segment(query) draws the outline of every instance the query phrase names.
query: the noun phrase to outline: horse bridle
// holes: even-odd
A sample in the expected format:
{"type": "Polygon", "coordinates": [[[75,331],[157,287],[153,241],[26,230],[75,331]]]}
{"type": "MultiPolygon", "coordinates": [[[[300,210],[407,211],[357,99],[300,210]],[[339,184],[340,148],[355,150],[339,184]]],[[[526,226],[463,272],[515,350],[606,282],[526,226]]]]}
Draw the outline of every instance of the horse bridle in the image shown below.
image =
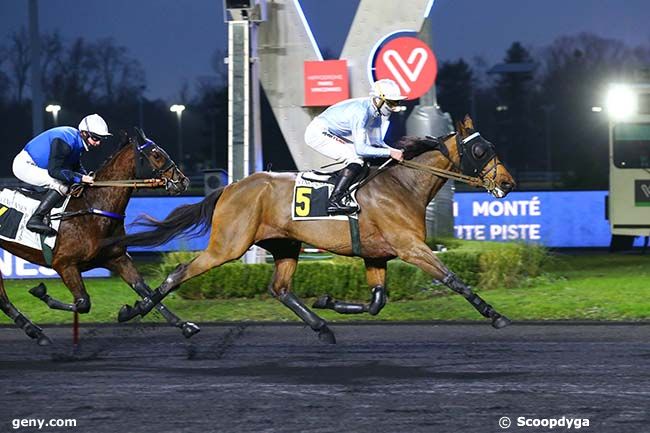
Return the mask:
{"type": "Polygon", "coordinates": [[[411,161],[402,160],[399,164],[412,168],[423,171],[429,172],[438,176],[466,183],[473,186],[482,187],[489,191],[496,189],[497,168],[501,163],[496,161],[496,151],[493,144],[483,138],[476,132],[463,139],[456,133],[457,146],[460,160],[460,167],[455,163],[451,157],[445,142],[452,134],[439,138],[426,135],[426,139],[433,141],[436,146],[431,150],[437,150],[451,163],[453,171],[441,169],[418,163],[411,161]],[[478,158],[473,151],[473,147],[479,144],[483,144],[486,148],[483,154],[478,158]],[[494,163],[487,173],[484,173],[484,169],[490,161],[494,161],[494,163]]]}
{"type": "Polygon", "coordinates": [[[492,143],[482,137],[478,132],[474,132],[465,138],[461,140],[458,134],[456,138],[461,165],[460,170],[465,175],[477,177],[483,181],[487,180],[496,185],[498,167],[501,163],[497,161],[497,155],[495,147],[492,143]],[[483,152],[481,156],[477,157],[474,147],[480,145],[484,146],[483,152]],[[485,174],[485,167],[492,161],[493,164],[485,174]],[[487,178],[492,173],[491,179],[487,178]]]}
{"type": "Polygon", "coordinates": [[[144,143],[139,145],[136,143],[134,146],[136,154],[136,179],[146,179],[151,178],[164,180],[165,184],[165,190],[169,190],[173,187],[178,187],[182,180],[173,180],[172,176],[167,177],[164,175],[170,171],[177,170],[177,166],[167,153],[165,152],[151,140],[145,139],[144,143]],[[167,159],[161,168],[154,167],[149,157],[153,151],[159,151],[167,159]],[[149,164],[145,167],[144,160],[149,164]]]}

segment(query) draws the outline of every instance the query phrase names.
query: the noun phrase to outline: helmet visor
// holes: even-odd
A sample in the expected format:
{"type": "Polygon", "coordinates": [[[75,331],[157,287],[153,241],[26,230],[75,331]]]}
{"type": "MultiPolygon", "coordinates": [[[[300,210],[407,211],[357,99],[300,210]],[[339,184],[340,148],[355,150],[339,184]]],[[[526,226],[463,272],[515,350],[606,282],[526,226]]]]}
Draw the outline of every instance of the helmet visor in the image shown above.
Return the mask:
{"type": "Polygon", "coordinates": [[[88,131],[89,136],[95,141],[100,142],[107,140],[109,137],[96,134],[88,131]]]}
{"type": "Polygon", "coordinates": [[[406,109],[405,107],[401,105],[401,101],[398,100],[384,99],[384,102],[386,106],[390,111],[394,112],[398,112],[402,111],[406,109]]]}

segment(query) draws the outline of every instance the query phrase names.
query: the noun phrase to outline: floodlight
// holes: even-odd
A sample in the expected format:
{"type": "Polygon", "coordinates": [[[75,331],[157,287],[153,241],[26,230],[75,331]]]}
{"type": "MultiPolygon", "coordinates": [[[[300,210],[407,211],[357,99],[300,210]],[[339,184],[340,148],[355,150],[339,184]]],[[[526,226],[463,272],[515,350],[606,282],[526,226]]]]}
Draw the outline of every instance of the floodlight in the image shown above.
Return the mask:
{"type": "Polygon", "coordinates": [[[638,101],[636,93],[628,86],[617,84],[610,87],[607,94],[606,103],[607,110],[610,117],[615,120],[624,120],[637,113],[638,101]]]}
{"type": "Polygon", "coordinates": [[[56,105],[50,104],[45,107],[45,111],[48,112],[50,112],[54,114],[59,113],[57,112],[61,110],[61,106],[60,105],[56,105]]]}
{"type": "Polygon", "coordinates": [[[170,111],[177,113],[179,115],[184,111],[186,107],[183,105],[179,104],[175,104],[170,107],[170,111]]]}

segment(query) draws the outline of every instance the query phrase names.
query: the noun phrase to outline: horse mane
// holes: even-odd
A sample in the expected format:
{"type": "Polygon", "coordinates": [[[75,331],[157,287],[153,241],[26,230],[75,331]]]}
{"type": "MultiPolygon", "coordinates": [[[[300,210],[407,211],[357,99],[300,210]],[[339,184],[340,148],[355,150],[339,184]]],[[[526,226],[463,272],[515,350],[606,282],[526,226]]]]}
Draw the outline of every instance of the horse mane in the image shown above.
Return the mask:
{"type": "Polygon", "coordinates": [[[403,151],[404,160],[409,160],[423,153],[434,150],[437,150],[444,146],[444,142],[451,136],[456,133],[451,133],[443,136],[437,137],[428,136],[424,137],[410,136],[403,136],[395,145],[395,147],[403,151]]]}
{"type": "Polygon", "coordinates": [[[127,131],[120,131],[120,142],[116,150],[112,152],[109,156],[107,156],[104,160],[99,166],[96,171],[96,175],[103,173],[116,158],[120,153],[124,151],[124,149],[128,147],[129,141],[129,137],[127,131]]]}

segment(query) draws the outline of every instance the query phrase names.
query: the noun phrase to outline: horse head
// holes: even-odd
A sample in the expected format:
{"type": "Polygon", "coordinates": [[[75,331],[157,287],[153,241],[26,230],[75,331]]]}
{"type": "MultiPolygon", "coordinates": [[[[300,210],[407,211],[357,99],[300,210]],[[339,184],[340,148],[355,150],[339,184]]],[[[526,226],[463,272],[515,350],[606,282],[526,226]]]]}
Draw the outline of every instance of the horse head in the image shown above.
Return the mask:
{"type": "Polygon", "coordinates": [[[457,124],[457,131],[441,137],[403,137],[397,145],[403,150],[404,159],[408,161],[421,155],[426,159],[425,163],[440,168],[449,168],[453,171],[473,179],[477,179],[479,184],[483,185],[487,191],[498,198],[504,198],[515,186],[515,181],[498,157],[494,145],[480,135],[474,128],[472,120],[468,115],[463,120],[457,124]],[[438,152],[444,157],[431,160],[434,151],[438,152]]]}
{"type": "Polygon", "coordinates": [[[516,182],[499,158],[494,145],[479,134],[474,128],[473,122],[469,115],[466,115],[462,122],[457,123],[457,135],[455,140],[460,160],[460,170],[462,174],[469,176],[478,177],[484,184],[489,192],[497,198],[503,198],[516,187],[516,182]]]}
{"type": "Polygon", "coordinates": [[[178,194],[186,190],[189,185],[190,181],[181,171],[167,153],[167,152],[151,140],[147,138],[143,130],[134,126],[134,134],[130,135],[125,132],[122,136],[123,145],[130,144],[135,150],[135,158],[136,178],[140,179],[155,178],[165,180],[165,189],[171,194],[178,194]]]}

